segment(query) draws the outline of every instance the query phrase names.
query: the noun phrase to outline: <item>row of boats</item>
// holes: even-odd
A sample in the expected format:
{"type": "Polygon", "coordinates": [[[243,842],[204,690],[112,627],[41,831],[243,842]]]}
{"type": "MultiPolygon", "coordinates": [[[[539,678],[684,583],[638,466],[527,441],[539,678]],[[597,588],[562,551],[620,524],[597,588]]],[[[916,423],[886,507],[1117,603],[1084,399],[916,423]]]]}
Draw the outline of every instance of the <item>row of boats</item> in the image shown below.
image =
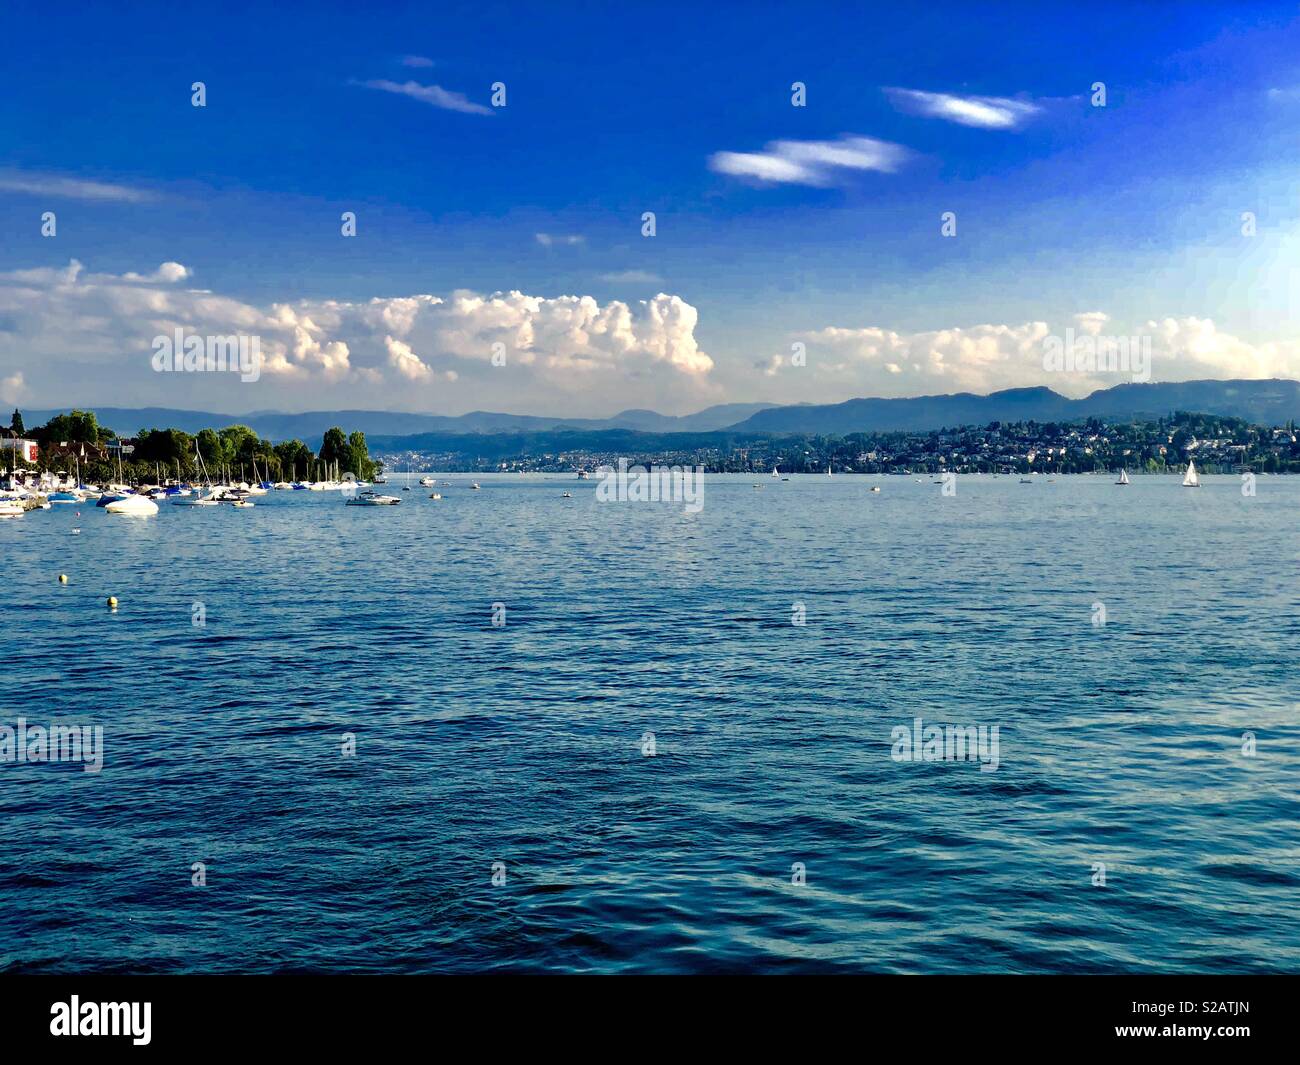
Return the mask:
{"type": "MultiPolygon", "coordinates": [[[[203,483],[199,485],[174,479],[133,487],[122,483],[119,463],[119,482],[100,486],[80,482],[79,476],[66,478],[58,474],[46,473],[34,478],[12,474],[0,486],[0,517],[18,516],[31,509],[48,509],[56,505],[93,503],[111,514],[150,515],[159,513],[159,502],[180,506],[215,506],[226,504],[238,508],[254,507],[253,498],[274,491],[338,491],[347,496],[346,504],[354,506],[391,506],[401,502],[400,497],[376,493],[368,482],[340,476],[336,468],[328,479],[313,481],[274,482],[259,480],[215,484],[209,479],[201,455],[195,454],[203,483]]],[[[418,480],[422,487],[436,487],[438,481],[425,475],[418,480]]],[[[430,498],[440,501],[442,493],[432,492],[430,498]]],[[[385,484],[387,479],[380,475],[374,483],[385,484]]],[[[474,482],[470,487],[476,490],[481,486],[474,482]]]]}

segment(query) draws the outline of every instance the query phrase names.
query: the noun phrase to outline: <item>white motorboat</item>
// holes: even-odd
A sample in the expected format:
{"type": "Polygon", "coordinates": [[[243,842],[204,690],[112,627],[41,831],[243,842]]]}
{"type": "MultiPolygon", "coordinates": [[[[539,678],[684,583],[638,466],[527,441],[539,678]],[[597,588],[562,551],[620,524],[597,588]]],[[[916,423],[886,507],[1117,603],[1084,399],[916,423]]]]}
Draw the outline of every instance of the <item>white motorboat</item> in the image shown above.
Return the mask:
{"type": "Polygon", "coordinates": [[[387,506],[400,504],[401,500],[399,496],[379,495],[371,491],[360,492],[355,498],[347,499],[345,505],[352,506],[387,506]]]}
{"type": "Polygon", "coordinates": [[[159,511],[159,507],[155,501],[143,495],[129,495],[106,504],[105,509],[107,513],[140,516],[156,515],[159,511]]]}

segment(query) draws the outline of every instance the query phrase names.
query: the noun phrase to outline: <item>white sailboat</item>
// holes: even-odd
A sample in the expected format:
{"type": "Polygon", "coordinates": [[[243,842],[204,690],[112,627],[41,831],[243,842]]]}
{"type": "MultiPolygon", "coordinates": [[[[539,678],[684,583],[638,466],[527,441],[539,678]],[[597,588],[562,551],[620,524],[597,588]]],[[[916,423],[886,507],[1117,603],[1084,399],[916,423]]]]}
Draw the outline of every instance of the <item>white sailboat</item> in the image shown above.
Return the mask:
{"type": "Polygon", "coordinates": [[[1200,487],[1199,478],[1194,465],[1194,461],[1189,460],[1189,465],[1182,483],[1182,487],[1200,487]]]}
{"type": "Polygon", "coordinates": [[[261,482],[259,478],[258,470],[255,459],[252,461],[253,471],[253,477],[252,481],[248,483],[247,488],[248,494],[256,496],[267,494],[267,489],[261,486],[261,482]]]}
{"type": "Polygon", "coordinates": [[[174,497],[169,501],[172,505],[193,506],[217,506],[217,493],[214,489],[208,474],[196,441],[195,445],[197,468],[207,488],[207,494],[190,497],[174,497]]]}
{"type": "Polygon", "coordinates": [[[830,462],[828,464],[828,468],[825,474],[829,477],[833,476],[832,475],[832,471],[830,462]]]}
{"type": "Polygon", "coordinates": [[[1130,482],[1125,469],[1122,468],[1120,477],[1116,484],[1119,485],[1128,485],[1130,482]]]}
{"type": "Polygon", "coordinates": [[[775,464],[771,474],[771,477],[779,479],[779,469],[775,464]]]}

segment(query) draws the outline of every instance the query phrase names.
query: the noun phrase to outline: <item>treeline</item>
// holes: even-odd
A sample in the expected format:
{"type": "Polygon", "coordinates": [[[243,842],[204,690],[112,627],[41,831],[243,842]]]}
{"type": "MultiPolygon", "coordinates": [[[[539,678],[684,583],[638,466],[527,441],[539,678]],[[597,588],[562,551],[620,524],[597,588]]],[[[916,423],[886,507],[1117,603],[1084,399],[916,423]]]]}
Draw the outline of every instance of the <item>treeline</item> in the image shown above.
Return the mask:
{"type": "MultiPolygon", "coordinates": [[[[133,440],[133,452],[121,455],[121,475],[129,482],[152,482],[160,476],[193,479],[201,475],[195,449],[211,477],[248,480],[255,476],[275,481],[324,478],[333,474],[351,473],[361,480],[372,480],[380,465],[369,456],[365,435],[357,430],[348,435],[336,426],[325,432],[319,452],[314,452],[299,438],[274,444],[245,425],[231,425],[218,429],[206,428],[193,435],[178,429],[142,429],[133,440]]],[[[94,412],[77,410],[57,416],[35,430],[25,431],[20,412],[14,411],[9,433],[34,439],[39,446],[38,467],[62,473],[74,473],[79,465],[82,481],[106,481],[118,478],[117,434],[98,423],[94,412]]]]}

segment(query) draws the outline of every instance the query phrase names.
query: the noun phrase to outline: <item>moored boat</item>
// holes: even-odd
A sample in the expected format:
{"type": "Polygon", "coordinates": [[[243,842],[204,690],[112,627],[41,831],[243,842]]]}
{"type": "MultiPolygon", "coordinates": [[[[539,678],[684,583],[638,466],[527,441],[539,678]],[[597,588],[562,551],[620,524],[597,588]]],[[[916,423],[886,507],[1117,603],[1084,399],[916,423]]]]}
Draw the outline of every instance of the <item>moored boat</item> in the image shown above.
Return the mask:
{"type": "Polygon", "coordinates": [[[136,516],[145,516],[158,514],[159,510],[157,503],[143,495],[130,495],[106,504],[105,510],[109,513],[136,516]]]}

